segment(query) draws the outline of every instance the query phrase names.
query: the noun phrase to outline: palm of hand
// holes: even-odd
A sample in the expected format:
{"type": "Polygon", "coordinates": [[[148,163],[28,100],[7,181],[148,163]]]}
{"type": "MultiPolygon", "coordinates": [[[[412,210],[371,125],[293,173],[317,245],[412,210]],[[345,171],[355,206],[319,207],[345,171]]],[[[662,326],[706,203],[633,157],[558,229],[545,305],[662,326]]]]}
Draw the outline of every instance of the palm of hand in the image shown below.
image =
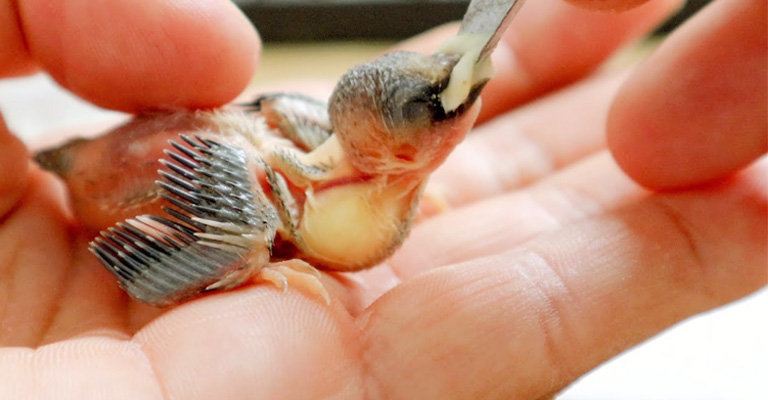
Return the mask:
{"type": "MultiPolygon", "coordinates": [[[[257,285],[204,297],[168,310],[159,310],[128,301],[110,276],[85,249],[86,237],[75,229],[56,181],[36,169],[0,179],[0,328],[0,387],[29,396],[34,389],[43,397],[54,397],[67,388],[95,388],[113,398],[117,392],[128,398],[488,398],[537,398],[552,394],[605,359],[689,315],[734,299],[765,284],[765,272],[758,266],[765,257],[765,161],[724,182],[672,194],[650,194],[628,180],[604,149],[604,120],[623,77],[612,76],[595,79],[532,104],[482,126],[451,157],[434,179],[458,208],[417,226],[407,244],[388,264],[360,274],[324,277],[336,301],[329,307],[296,291],[281,293],[269,286],[257,285]]],[[[1,171],[21,171],[27,163],[15,140],[3,133],[1,171]]],[[[654,21],[663,12],[657,11],[644,18],[654,21]]]]}

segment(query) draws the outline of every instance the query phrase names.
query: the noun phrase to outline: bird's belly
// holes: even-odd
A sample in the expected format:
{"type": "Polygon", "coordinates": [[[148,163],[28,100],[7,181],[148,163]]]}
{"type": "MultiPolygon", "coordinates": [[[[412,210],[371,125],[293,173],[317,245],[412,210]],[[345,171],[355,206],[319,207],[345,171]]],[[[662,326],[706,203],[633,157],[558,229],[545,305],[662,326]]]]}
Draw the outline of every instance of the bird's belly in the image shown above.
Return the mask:
{"type": "Polygon", "coordinates": [[[373,182],[341,186],[307,197],[299,230],[303,243],[304,257],[315,261],[322,267],[335,270],[346,271],[358,270],[372,266],[386,258],[401,241],[410,223],[411,196],[418,193],[397,194],[397,198],[393,198],[393,192],[378,187],[373,182]]]}

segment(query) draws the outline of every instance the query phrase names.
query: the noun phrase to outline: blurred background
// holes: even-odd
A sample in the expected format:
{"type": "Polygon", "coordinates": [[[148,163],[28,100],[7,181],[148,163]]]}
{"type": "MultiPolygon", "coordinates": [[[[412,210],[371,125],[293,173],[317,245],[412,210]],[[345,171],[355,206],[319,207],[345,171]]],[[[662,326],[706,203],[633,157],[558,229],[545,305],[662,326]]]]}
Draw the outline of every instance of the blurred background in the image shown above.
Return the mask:
{"type": "MultiPolygon", "coordinates": [[[[650,400],[768,400],[768,289],[729,306],[695,317],[672,328],[663,334],[623,354],[586,376],[557,398],[571,400],[650,400]]],[[[256,88],[278,86],[282,81],[311,80],[333,81],[352,65],[376,56],[398,41],[443,23],[461,18],[469,0],[235,0],[258,28],[264,42],[262,62],[253,84],[256,88]],[[306,61],[323,59],[322,63],[306,61]]],[[[10,128],[19,135],[33,148],[42,145],[56,131],[83,132],[124,119],[125,115],[93,107],[63,91],[44,74],[0,81],[0,108],[10,128]]],[[[708,1],[689,1],[684,9],[660,28],[653,38],[628,48],[610,62],[621,64],[639,58],[653,48],[658,39],[705,5],[708,1]]]]}
{"type": "MultiPolygon", "coordinates": [[[[470,0],[234,0],[259,29],[261,35],[266,43],[284,42],[330,40],[401,40],[447,22],[461,19],[470,0]],[[285,21],[292,21],[288,25],[285,21]]],[[[684,8],[658,30],[659,34],[667,32],[709,2],[705,0],[695,0],[688,2],[684,8]]]]}

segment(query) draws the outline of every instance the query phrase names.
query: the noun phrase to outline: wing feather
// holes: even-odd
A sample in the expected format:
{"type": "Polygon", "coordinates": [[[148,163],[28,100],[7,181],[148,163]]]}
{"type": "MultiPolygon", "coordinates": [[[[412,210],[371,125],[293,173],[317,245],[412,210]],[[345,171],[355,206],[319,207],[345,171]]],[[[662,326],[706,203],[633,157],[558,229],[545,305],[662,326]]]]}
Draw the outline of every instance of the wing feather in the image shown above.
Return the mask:
{"type": "Polygon", "coordinates": [[[254,251],[269,251],[276,230],[277,212],[253,178],[249,168],[260,163],[250,163],[245,151],[213,140],[181,135],[182,141],[171,141],[172,150],[165,151],[168,157],[159,161],[167,168],[158,171],[160,178],[157,183],[164,191],[162,195],[170,204],[164,208],[165,216],[143,215],[119,223],[103,231],[90,243],[90,250],[118,280],[119,285],[137,300],[156,305],[169,305],[199,293],[229,274],[248,267],[249,254],[254,251]]]}

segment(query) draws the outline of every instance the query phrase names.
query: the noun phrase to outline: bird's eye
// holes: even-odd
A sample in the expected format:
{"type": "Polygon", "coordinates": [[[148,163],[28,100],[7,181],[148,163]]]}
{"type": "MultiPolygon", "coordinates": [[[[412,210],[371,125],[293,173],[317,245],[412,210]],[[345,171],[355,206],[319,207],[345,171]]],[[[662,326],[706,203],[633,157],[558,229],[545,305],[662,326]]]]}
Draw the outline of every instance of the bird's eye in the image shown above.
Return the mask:
{"type": "Polygon", "coordinates": [[[418,74],[400,74],[385,91],[383,97],[385,106],[383,115],[386,119],[387,126],[395,132],[401,129],[423,128],[430,125],[432,121],[434,85],[431,81],[418,74]]]}
{"type": "Polygon", "coordinates": [[[401,113],[403,121],[411,122],[420,120],[430,115],[429,105],[427,100],[420,98],[416,98],[405,103],[402,107],[401,113]]]}

